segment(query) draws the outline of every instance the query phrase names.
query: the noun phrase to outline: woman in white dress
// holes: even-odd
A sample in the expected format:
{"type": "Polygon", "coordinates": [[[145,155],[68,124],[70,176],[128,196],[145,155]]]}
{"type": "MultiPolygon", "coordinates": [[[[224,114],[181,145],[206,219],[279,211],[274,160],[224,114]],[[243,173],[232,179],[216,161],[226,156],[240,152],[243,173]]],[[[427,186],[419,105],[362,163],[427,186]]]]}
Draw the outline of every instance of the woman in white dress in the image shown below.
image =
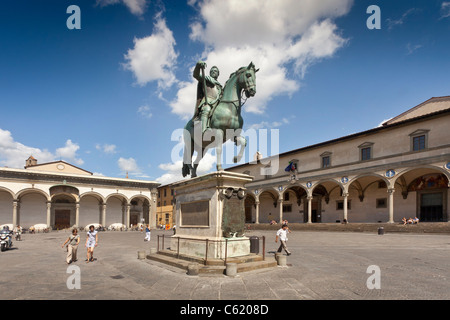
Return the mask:
{"type": "Polygon", "coordinates": [[[94,249],[98,244],[98,233],[95,229],[93,225],[91,225],[88,232],[87,233],[86,244],[85,244],[87,248],[87,256],[86,263],[95,261],[94,260],[93,255],[94,249]]]}

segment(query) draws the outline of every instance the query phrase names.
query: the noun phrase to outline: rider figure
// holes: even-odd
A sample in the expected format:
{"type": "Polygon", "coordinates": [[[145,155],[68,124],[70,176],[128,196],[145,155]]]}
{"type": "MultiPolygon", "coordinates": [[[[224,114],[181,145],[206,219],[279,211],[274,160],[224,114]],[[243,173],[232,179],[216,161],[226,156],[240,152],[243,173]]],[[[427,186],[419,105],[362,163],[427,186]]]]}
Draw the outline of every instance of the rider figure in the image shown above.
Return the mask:
{"type": "Polygon", "coordinates": [[[202,72],[201,74],[200,70],[206,68],[206,63],[200,60],[196,65],[193,73],[193,77],[198,81],[196,107],[195,111],[194,118],[198,117],[200,114],[200,118],[202,125],[202,133],[204,133],[208,127],[208,121],[209,115],[212,109],[219,101],[222,91],[222,86],[217,80],[219,73],[219,69],[214,65],[210,70],[210,75],[205,75],[203,80],[202,72]],[[206,96],[207,98],[205,102],[204,84],[205,80],[206,90],[206,96]]]}

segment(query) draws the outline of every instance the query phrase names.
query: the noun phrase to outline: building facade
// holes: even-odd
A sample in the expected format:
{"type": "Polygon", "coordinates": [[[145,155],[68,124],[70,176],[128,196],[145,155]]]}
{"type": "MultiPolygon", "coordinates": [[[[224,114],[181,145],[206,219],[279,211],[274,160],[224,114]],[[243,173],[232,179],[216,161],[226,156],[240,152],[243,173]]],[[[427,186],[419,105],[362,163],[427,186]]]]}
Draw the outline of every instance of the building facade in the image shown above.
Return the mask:
{"type": "Polygon", "coordinates": [[[175,220],[174,217],[174,200],[175,202],[174,192],[168,185],[158,187],[157,210],[156,219],[158,227],[164,225],[172,228],[175,220]]]}
{"type": "Polygon", "coordinates": [[[83,227],[93,224],[107,227],[117,223],[128,227],[143,222],[150,223],[154,228],[156,224],[156,200],[158,183],[140,180],[115,178],[94,175],[90,172],[62,161],[40,164],[31,156],[26,162],[25,169],[0,168],[0,225],[20,225],[25,228],[36,225],[45,225],[50,228],[59,229],[74,227],[83,227]]]}
{"type": "Polygon", "coordinates": [[[248,193],[245,203],[246,222],[266,223],[272,220],[305,223],[328,223],[345,221],[352,222],[401,222],[402,218],[418,217],[422,221],[449,221],[450,195],[449,191],[450,169],[450,97],[432,98],[392,119],[385,122],[379,127],[322,143],[282,153],[278,155],[226,169],[233,172],[245,173],[254,177],[253,181],[246,185],[248,193]]]}

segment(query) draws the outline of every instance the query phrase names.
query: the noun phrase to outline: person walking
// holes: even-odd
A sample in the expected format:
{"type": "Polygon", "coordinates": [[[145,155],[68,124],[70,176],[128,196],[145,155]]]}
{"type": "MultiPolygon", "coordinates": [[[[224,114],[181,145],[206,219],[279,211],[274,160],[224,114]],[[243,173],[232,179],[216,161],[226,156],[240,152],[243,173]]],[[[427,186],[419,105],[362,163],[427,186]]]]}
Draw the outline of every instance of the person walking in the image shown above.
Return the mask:
{"type": "Polygon", "coordinates": [[[76,228],[75,227],[72,231],[72,235],[68,237],[68,238],[64,243],[62,246],[63,248],[67,243],[67,255],[66,260],[67,264],[77,261],[77,251],[78,245],[80,241],[80,236],[79,236],[76,228]]]}
{"type": "Polygon", "coordinates": [[[291,254],[287,247],[287,239],[288,241],[287,234],[291,232],[286,224],[281,225],[283,226],[277,231],[275,242],[277,243],[279,239],[280,241],[280,245],[277,251],[280,253],[283,248],[288,256],[291,255],[291,254]]]}
{"type": "Polygon", "coordinates": [[[87,247],[87,256],[86,263],[95,261],[94,260],[93,254],[94,252],[94,248],[97,247],[98,243],[98,233],[93,225],[91,225],[87,234],[86,242],[85,246],[87,247]]]}
{"type": "Polygon", "coordinates": [[[147,223],[145,230],[146,235],[144,241],[150,241],[151,235],[151,231],[149,226],[147,223]]]}

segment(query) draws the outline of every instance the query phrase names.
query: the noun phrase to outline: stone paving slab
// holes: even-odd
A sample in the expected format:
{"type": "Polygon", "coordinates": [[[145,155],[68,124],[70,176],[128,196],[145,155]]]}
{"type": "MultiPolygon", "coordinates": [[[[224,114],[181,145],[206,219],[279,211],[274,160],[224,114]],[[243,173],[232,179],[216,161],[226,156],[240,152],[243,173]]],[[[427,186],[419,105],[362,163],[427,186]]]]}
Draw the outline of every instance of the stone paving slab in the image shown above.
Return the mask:
{"type": "MultiPolygon", "coordinates": [[[[60,246],[70,234],[62,231],[43,234],[23,234],[23,241],[14,242],[15,249],[0,253],[0,270],[9,270],[0,274],[0,286],[9,290],[0,290],[0,299],[35,300],[89,300],[134,300],[138,299],[153,300],[234,300],[238,301],[269,300],[337,300],[450,299],[450,236],[442,234],[386,234],[346,232],[293,231],[289,236],[288,246],[293,255],[287,257],[288,267],[278,267],[268,270],[258,270],[241,273],[232,278],[224,275],[209,276],[205,275],[190,276],[180,269],[146,259],[139,261],[137,252],[144,249],[148,254],[151,248],[156,248],[156,234],[171,236],[172,232],[154,230],[150,242],[144,242],[144,232],[99,232],[99,245],[95,250],[96,262],[85,264],[85,233],[81,234],[82,240],[78,252],[78,261],[72,264],[80,269],[80,289],[68,289],[66,282],[73,273],[67,273],[69,267],[65,262],[65,252],[60,246]],[[372,265],[380,266],[381,289],[369,289],[365,283],[371,274],[367,273],[367,268],[372,265]]],[[[278,246],[274,241],[275,235],[273,230],[251,230],[247,235],[266,236],[266,254],[269,259],[278,246]]]]}

